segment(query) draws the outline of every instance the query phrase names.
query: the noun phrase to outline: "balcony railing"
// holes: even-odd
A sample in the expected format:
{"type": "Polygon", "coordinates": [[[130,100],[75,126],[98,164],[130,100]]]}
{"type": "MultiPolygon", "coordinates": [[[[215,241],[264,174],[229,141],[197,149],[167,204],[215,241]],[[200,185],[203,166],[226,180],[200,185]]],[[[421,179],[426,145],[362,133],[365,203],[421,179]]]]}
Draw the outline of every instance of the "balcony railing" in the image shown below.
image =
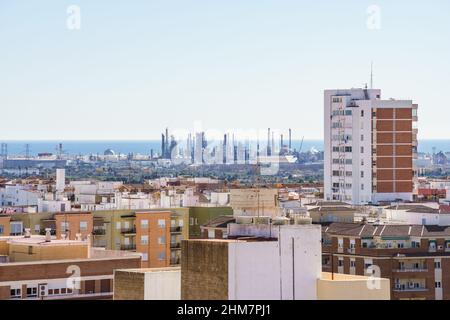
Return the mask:
{"type": "Polygon", "coordinates": [[[106,230],[104,229],[94,229],[92,233],[94,234],[92,235],[104,235],[106,234],[106,230]]]}
{"type": "Polygon", "coordinates": [[[422,292],[427,291],[429,290],[425,287],[419,287],[415,288],[405,287],[406,288],[395,287],[393,291],[398,292],[422,292]]]}
{"type": "Polygon", "coordinates": [[[170,243],[170,248],[172,249],[176,249],[181,248],[181,244],[179,243],[170,243]]]}
{"type": "Polygon", "coordinates": [[[395,269],[392,271],[397,272],[428,272],[428,269],[426,268],[401,268],[399,269],[395,269]]]}
{"type": "Polygon", "coordinates": [[[122,228],[121,231],[122,234],[135,234],[136,232],[136,228],[134,227],[132,228],[122,228]]]}
{"type": "Polygon", "coordinates": [[[174,233],[178,233],[182,232],[182,227],[178,226],[179,227],[172,227],[170,228],[170,232],[174,233]]]}
{"type": "Polygon", "coordinates": [[[135,244],[131,244],[129,245],[121,245],[120,249],[121,247],[121,250],[127,251],[125,250],[136,250],[136,246],[135,244]]]}
{"type": "MultiPolygon", "coordinates": [[[[50,234],[52,235],[56,235],[56,231],[57,230],[53,229],[51,231],[50,229],[50,234]]],[[[46,231],[45,230],[41,230],[40,233],[40,235],[46,235],[46,231]]]]}

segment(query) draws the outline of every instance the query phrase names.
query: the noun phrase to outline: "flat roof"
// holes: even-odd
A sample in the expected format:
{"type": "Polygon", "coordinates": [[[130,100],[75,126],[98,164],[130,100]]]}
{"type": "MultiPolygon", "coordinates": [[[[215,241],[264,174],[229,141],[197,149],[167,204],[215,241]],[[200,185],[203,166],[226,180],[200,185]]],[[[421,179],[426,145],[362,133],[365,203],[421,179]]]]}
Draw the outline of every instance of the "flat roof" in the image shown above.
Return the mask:
{"type": "Polygon", "coordinates": [[[54,245],[80,245],[84,244],[87,245],[86,241],[73,240],[65,239],[66,240],[61,239],[57,239],[53,235],[50,242],[45,242],[45,236],[41,235],[32,235],[27,239],[23,234],[18,236],[4,236],[0,237],[0,240],[7,241],[12,244],[35,245],[43,245],[47,246],[54,245]]]}
{"type": "Polygon", "coordinates": [[[121,272],[139,273],[164,272],[169,272],[180,271],[181,269],[181,267],[165,267],[161,268],[150,268],[130,269],[117,269],[114,271],[121,272]]]}

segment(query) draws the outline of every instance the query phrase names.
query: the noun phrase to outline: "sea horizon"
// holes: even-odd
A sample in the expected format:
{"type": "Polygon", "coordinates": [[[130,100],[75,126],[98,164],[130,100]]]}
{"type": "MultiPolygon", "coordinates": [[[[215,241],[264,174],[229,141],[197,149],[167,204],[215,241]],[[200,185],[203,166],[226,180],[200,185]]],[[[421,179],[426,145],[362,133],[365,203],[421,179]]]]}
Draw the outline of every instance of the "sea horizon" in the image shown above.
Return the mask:
{"type": "MultiPolygon", "coordinates": [[[[130,140],[126,139],[120,140],[116,139],[106,140],[99,139],[95,140],[6,140],[0,141],[2,143],[7,143],[8,156],[20,156],[26,154],[26,144],[29,145],[28,155],[35,156],[40,153],[58,153],[58,144],[62,144],[62,148],[65,153],[70,155],[89,154],[102,154],[106,149],[111,149],[118,153],[127,154],[131,153],[140,154],[150,154],[151,150],[155,153],[159,153],[161,148],[161,140],[149,139],[130,140]]],[[[418,152],[425,153],[433,153],[433,147],[435,152],[450,152],[450,139],[419,139],[418,148],[418,152]]],[[[319,139],[306,139],[302,141],[295,138],[292,142],[292,149],[299,150],[301,145],[301,152],[314,150],[315,151],[323,151],[323,140],[319,139]]],[[[265,147],[266,141],[260,141],[261,150],[265,147]]],[[[256,145],[255,140],[251,144],[256,145]]],[[[218,142],[214,142],[216,146],[218,142]]]]}

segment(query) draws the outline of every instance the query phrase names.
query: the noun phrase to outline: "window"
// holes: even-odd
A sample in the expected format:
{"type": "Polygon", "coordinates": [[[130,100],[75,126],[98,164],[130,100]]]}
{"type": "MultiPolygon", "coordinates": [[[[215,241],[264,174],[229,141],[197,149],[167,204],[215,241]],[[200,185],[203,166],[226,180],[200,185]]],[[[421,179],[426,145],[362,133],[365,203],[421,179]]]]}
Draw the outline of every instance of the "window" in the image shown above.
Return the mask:
{"type": "Polygon", "coordinates": [[[27,287],[27,297],[37,297],[37,287],[27,287]]]}
{"type": "Polygon", "coordinates": [[[130,224],[129,221],[124,221],[123,225],[124,223],[124,229],[129,229],[130,228],[130,224]]]}
{"type": "Polygon", "coordinates": [[[165,236],[162,236],[158,237],[158,244],[162,245],[165,244],[166,240],[165,242],[165,236]]]}
{"type": "Polygon", "coordinates": [[[361,159],[361,166],[365,165],[364,164],[364,159],[361,159]]]}
{"type": "Polygon", "coordinates": [[[435,284],[435,288],[441,288],[441,282],[440,281],[436,281],[435,284]]]}
{"type": "Polygon", "coordinates": [[[361,117],[364,117],[364,110],[361,110],[361,117]]]}
{"type": "Polygon", "coordinates": [[[193,226],[194,224],[194,218],[190,217],[192,218],[189,218],[190,222],[190,226],[193,226]]]}
{"type": "Polygon", "coordinates": [[[352,110],[345,110],[345,115],[349,115],[348,116],[352,115],[352,110]]]}
{"type": "Polygon", "coordinates": [[[429,249],[433,249],[432,250],[436,249],[436,241],[432,240],[430,241],[429,242],[429,249]]]}
{"type": "Polygon", "coordinates": [[[116,222],[116,229],[119,230],[121,229],[121,222],[116,222]]]}
{"type": "Polygon", "coordinates": [[[13,235],[21,235],[23,231],[23,224],[20,220],[20,222],[15,221],[10,223],[10,234],[13,235]]]}
{"type": "Polygon", "coordinates": [[[183,227],[184,225],[184,221],[185,220],[182,219],[178,220],[178,225],[179,227],[183,227]]]}
{"type": "Polygon", "coordinates": [[[360,152],[363,153],[364,153],[364,148],[362,145],[360,148],[360,152]]]}
{"type": "Polygon", "coordinates": [[[361,190],[364,190],[364,184],[361,184],[361,190]]]}
{"type": "Polygon", "coordinates": [[[69,222],[67,222],[63,221],[62,223],[61,221],[61,230],[64,232],[69,230],[69,222]]]}
{"type": "Polygon", "coordinates": [[[434,264],[435,269],[441,269],[441,262],[439,261],[435,261],[434,264]]]}
{"type": "Polygon", "coordinates": [[[147,219],[143,219],[142,221],[141,219],[141,228],[146,229],[148,228],[148,221],[147,219]]]}
{"type": "Polygon", "coordinates": [[[35,224],[34,229],[36,233],[40,233],[40,225],[36,225],[35,224]]]}
{"type": "Polygon", "coordinates": [[[87,229],[87,222],[85,221],[80,221],[80,231],[86,231],[87,229]]]}
{"type": "Polygon", "coordinates": [[[345,147],[345,152],[352,152],[352,147],[345,147]]]}
{"type": "Polygon", "coordinates": [[[166,221],[163,219],[158,219],[158,227],[163,228],[165,227],[166,221]]]}
{"type": "Polygon", "coordinates": [[[148,243],[148,235],[142,235],[141,238],[141,244],[143,245],[147,245],[148,243]]]}
{"type": "Polygon", "coordinates": [[[361,171],[360,175],[362,179],[363,177],[364,179],[364,171],[361,171]]]}
{"type": "Polygon", "coordinates": [[[354,268],[356,265],[355,260],[350,260],[350,267],[354,268]]]}
{"type": "Polygon", "coordinates": [[[360,141],[364,141],[364,136],[365,135],[361,134],[360,139],[360,141]]]}
{"type": "Polygon", "coordinates": [[[208,238],[213,239],[215,238],[215,230],[213,229],[209,229],[208,232],[208,238]]]}
{"type": "Polygon", "coordinates": [[[158,255],[158,260],[162,261],[166,259],[166,253],[164,252],[160,252],[158,255]]]}
{"type": "Polygon", "coordinates": [[[348,177],[352,177],[352,171],[346,171],[346,176],[348,177]]]}
{"type": "Polygon", "coordinates": [[[10,298],[12,299],[17,298],[21,298],[21,289],[19,288],[12,288],[10,291],[10,298]]]}
{"type": "Polygon", "coordinates": [[[148,261],[148,253],[142,253],[142,261],[148,261]]]}
{"type": "Polygon", "coordinates": [[[3,235],[4,233],[4,226],[2,225],[0,225],[0,235],[3,235]]]}
{"type": "Polygon", "coordinates": [[[352,159],[347,159],[346,158],[345,163],[351,165],[352,163],[352,159]]]}
{"type": "Polygon", "coordinates": [[[338,263],[338,267],[342,267],[344,264],[344,262],[342,258],[339,258],[338,263]]]}

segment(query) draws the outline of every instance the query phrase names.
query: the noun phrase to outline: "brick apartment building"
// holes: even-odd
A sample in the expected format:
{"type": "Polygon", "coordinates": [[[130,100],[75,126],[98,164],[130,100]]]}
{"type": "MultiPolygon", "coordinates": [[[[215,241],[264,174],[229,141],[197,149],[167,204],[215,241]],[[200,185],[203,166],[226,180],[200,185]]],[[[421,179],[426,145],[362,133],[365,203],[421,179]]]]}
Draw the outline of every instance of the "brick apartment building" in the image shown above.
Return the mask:
{"type": "Polygon", "coordinates": [[[450,300],[450,227],[423,225],[382,225],[343,223],[334,223],[322,228],[323,256],[323,270],[341,274],[366,275],[377,271],[379,266],[380,277],[391,279],[391,299],[411,299],[450,300]]]}
{"type": "Polygon", "coordinates": [[[344,90],[326,90],[324,94],[324,196],[325,200],[337,200],[349,202],[356,204],[365,204],[370,202],[393,201],[397,199],[408,201],[413,200],[413,183],[415,175],[413,165],[413,160],[417,155],[417,113],[418,105],[409,100],[381,100],[381,90],[375,89],[346,89],[344,90]]]}
{"type": "Polygon", "coordinates": [[[73,240],[57,240],[48,233],[47,236],[32,235],[0,237],[0,300],[25,299],[29,300],[44,299],[112,299],[114,270],[140,267],[141,257],[135,253],[97,249],[90,248],[89,239],[85,241],[73,240]],[[72,277],[79,277],[77,286],[70,285],[72,277]]]}

